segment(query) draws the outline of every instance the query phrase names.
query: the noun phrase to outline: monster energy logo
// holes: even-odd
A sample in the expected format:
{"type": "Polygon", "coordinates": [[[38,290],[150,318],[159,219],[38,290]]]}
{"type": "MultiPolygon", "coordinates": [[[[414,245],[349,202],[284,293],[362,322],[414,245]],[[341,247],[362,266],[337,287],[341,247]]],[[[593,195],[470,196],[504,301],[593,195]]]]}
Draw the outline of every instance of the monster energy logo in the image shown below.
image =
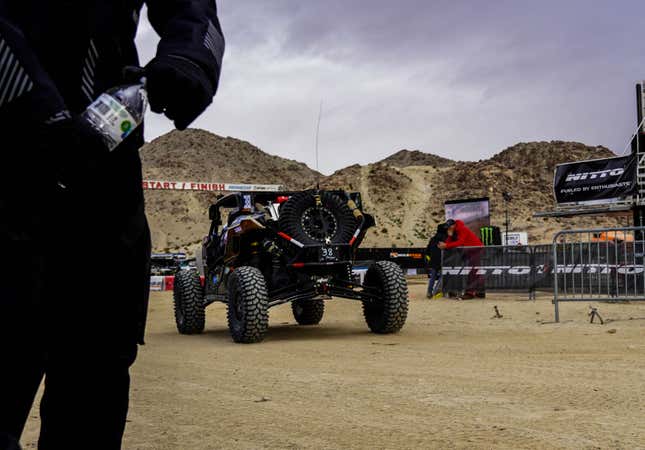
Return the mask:
{"type": "Polygon", "coordinates": [[[490,226],[480,227],[480,232],[482,243],[487,246],[495,245],[494,239],[494,235],[495,227],[490,226]]]}

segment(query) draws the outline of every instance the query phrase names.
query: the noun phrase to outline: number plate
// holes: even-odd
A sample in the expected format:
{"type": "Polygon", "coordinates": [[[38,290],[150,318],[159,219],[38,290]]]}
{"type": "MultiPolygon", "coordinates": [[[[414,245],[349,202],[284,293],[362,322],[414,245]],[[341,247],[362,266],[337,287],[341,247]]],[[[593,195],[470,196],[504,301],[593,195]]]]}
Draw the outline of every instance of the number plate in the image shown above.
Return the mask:
{"type": "Polygon", "coordinates": [[[323,247],[319,249],[319,257],[320,261],[325,262],[333,262],[338,261],[338,249],[334,247],[323,247]]]}

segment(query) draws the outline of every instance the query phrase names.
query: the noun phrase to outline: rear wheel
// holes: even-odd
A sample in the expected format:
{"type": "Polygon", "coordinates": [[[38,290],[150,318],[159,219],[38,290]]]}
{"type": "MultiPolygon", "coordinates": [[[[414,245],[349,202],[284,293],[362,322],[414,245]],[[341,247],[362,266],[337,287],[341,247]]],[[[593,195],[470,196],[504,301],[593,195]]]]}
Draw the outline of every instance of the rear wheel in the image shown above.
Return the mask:
{"type": "Polygon", "coordinates": [[[324,301],[320,299],[313,299],[311,300],[299,300],[292,302],[292,310],[294,317],[298,324],[303,325],[315,325],[319,324],[323,317],[324,313],[324,301]]]}
{"type": "Polygon", "coordinates": [[[255,343],[263,340],[268,329],[268,293],[265,280],[261,272],[256,267],[244,266],[235,269],[228,279],[228,309],[227,313],[229,330],[234,341],[238,343],[255,343]]]}
{"type": "Polygon", "coordinates": [[[201,283],[199,272],[195,270],[179,270],[175,276],[173,293],[174,307],[174,312],[177,329],[182,334],[198,334],[202,332],[205,326],[205,311],[203,289],[201,283]]]}
{"type": "Polygon", "coordinates": [[[363,303],[364,316],[368,326],[372,332],[380,334],[387,334],[399,332],[406,320],[408,311],[408,290],[407,283],[402,270],[397,264],[387,261],[378,261],[368,268],[365,278],[365,286],[380,294],[380,299],[363,303]]]}

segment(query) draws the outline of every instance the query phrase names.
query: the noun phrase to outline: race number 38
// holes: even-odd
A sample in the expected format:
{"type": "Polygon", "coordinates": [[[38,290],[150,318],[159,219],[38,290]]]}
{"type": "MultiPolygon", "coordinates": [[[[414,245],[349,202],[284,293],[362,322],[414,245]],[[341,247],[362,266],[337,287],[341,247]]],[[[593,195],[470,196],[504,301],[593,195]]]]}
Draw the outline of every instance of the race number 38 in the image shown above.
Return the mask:
{"type": "Polygon", "coordinates": [[[320,250],[320,258],[325,261],[333,261],[337,260],[337,255],[335,249],[331,247],[322,247],[320,250]]]}

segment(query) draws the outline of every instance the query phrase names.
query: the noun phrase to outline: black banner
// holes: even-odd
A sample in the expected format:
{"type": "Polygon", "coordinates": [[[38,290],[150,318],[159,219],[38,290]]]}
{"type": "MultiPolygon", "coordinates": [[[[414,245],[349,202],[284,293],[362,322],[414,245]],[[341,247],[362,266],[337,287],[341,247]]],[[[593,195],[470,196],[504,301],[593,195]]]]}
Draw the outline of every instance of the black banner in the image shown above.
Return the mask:
{"type": "MultiPolygon", "coordinates": [[[[554,278],[553,245],[536,245],[516,247],[482,247],[474,259],[470,249],[458,248],[445,251],[443,261],[443,289],[446,294],[457,296],[466,290],[469,282],[476,276],[483,280],[482,284],[488,290],[525,290],[532,291],[553,289],[554,278]]],[[[560,292],[567,294],[616,295],[620,294],[641,295],[645,292],[645,267],[642,262],[645,251],[645,242],[638,241],[630,243],[598,242],[567,244],[557,244],[558,264],[557,274],[560,292]]]]}
{"type": "Polygon", "coordinates": [[[558,165],[555,170],[554,185],[555,198],[558,203],[568,203],[615,199],[624,197],[633,194],[636,188],[636,162],[633,156],[575,162],[558,165]]]}
{"type": "Polygon", "coordinates": [[[532,285],[536,273],[531,247],[486,247],[479,249],[475,255],[472,249],[458,248],[444,251],[442,272],[443,276],[443,289],[445,293],[454,296],[461,295],[468,287],[469,283],[473,283],[475,277],[480,277],[479,284],[490,290],[529,290],[532,285]]]}
{"type": "MultiPolygon", "coordinates": [[[[554,279],[553,246],[549,244],[531,246],[485,247],[476,249],[458,248],[444,251],[442,272],[443,276],[443,290],[446,295],[460,296],[468,287],[469,283],[477,281],[479,288],[488,290],[553,291],[554,279]]],[[[557,244],[558,262],[557,276],[561,294],[590,294],[594,295],[641,294],[645,292],[645,266],[643,262],[645,255],[645,241],[628,242],[596,241],[582,244],[557,244]]],[[[374,260],[388,260],[398,263],[406,272],[415,269],[420,273],[425,272],[422,248],[360,248],[357,254],[357,266],[365,265],[374,260]]]]}

